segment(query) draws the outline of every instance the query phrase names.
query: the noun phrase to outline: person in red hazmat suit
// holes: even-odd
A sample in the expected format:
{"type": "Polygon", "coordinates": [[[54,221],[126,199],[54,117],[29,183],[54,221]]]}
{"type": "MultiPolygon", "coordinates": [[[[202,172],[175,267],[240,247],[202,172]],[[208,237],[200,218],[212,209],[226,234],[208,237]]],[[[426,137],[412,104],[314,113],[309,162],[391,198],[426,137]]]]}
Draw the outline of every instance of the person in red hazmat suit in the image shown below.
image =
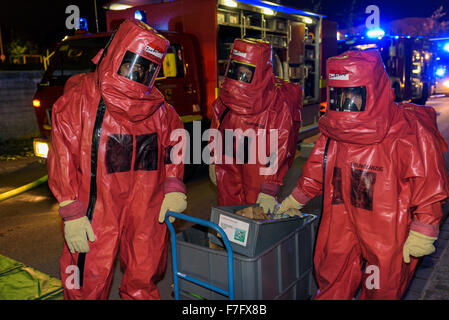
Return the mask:
{"type": "Polygon", "coordinates": [[[60,205],[59,212],[64,221],[65,246],[60,261],[60,269],[65,299],[106,299],[111,282],[115,257],[119,250],[121,266],[124,270],[120,291],[121,299],[160,299],[159,292],[155,283],[165,272],[168,234],[164,220],[167,210],[182,212],[186,207],[185,187],[183,183],[183,164],[176,164],[170,152],[177,142],[170,139],[170,132],[184,127],[174,108],[163,101],[164,97],[153,85],[169,45],[169,41],[141,21],[127,20],[121,24],[105,49],[94,58],[97,68],[95,72],[77,75],[69,79],[63,95],[57,101],[52,109],[53,117],[52,141],[48,159],[49,185],[60,205]]]}
{"type": "Polygon", "coordinates": [[[327,60],[328,112],[318,121],[321,134],[310,156],[304,166],[296,188],[281,204],[279,213],[300,209],[313,197],[323,193],[323,208],[314,255],[314,268],[319,289],[315,299],[353,299],[361,284],[360,299],[400,299],[412,278],[419,257],[430,254],[435,250],[433,243],[438,237],[442,210],[441,205],[449,195],[448,178],[443,155],[448,146],[436,127],[436,116],[433,108],[407,104],[395,104],[390,83],[378,50],[349,51],[327,60]]]}
{"type": "Polygon", "coordinates": [[[302,87],[275,78],[272,69],[272,49],[269,43],[254,39],[236,39],[233,46],[219,97],[213,104],[213,116],[211,128],[219,131],[222,143],[221,148],[214,144],[214,163],[210,167],[210,178],[218,189],[218,201],[220,205],[233,205],[257,203],[267,212],[273,212],[277,203],[276,196],[286,173],[294,160],[301,117],[302,101],[302,87]],[[231,130],[235,134],[230,139],[226,133],[231,130]]]}

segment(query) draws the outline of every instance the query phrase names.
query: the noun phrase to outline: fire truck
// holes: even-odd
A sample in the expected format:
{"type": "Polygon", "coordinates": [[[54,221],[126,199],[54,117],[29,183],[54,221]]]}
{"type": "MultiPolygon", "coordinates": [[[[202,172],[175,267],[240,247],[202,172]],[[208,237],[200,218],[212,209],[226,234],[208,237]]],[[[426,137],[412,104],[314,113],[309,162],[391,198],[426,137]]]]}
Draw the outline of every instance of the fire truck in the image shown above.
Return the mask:
{"type": "Polygon", "coordinates": [[[341,53],[347,50],[363,50],[376,49],[380,51],[385,67],[390,79],[391,85],[394,90],[395,96],[395,101],[399,102],[404,100],[423,105],[425,104],[430,94],[432,79],[432,63],[433,59],[432,44],[426,38],[418,37],[391,35],[382,35],[374,37],[365,36],[351,37],[338,41],[338,51],[341,53]]]}
{"type": "Polygon", "coordinates": [[[432,88],[431,92],[436,95],[443,94],[449,97],[449,37],[444,37],[440,38],[434,38],[429,40],[432,41],[434,49],[435,57],[433,65],[433,75],[432,88]]]}
{"type": "MultiPolygon", "coordinates": [[[[98,34],[87,33],[66,38],[60,43],[40,84],[33,101],[42,138],[35,141],[35,155],[46,157],[51,127],[51,106],[62,93],[64,84],[68,77],[76,73],[93,71],[95,67],[90,61],[97,51],[106,44],[110,35],[126,19],[137,19],[147,23],[156,29],[170,41],[170,46],[155,85],[164,95],[167,102],[174,106],[184,123],[186,130],[191,131],[196,121],[201,121],[201,127],[204,131],[209,128],[212,115],[211,103],[218,97],[220,85],[223,79],[231,46],[236,38],[257,38],[269,41],[273,48],[273,68],[276,76],[288,81],[301,84],[304,91],[304,107],[299,141],[318,132],[319,104],[326,100],[325,77],[325,62],[327,58],[337,54],[337,26],[335,22],[325,20],[323,16],[264,1],[246,0],[176,0],[172,1],[138,0],[122,0],[109,3],[105,6],[106,11],[107,32],[98,34]]],[[[201,136],[191,134],[191,139],[201,139],[201,136]]]]}

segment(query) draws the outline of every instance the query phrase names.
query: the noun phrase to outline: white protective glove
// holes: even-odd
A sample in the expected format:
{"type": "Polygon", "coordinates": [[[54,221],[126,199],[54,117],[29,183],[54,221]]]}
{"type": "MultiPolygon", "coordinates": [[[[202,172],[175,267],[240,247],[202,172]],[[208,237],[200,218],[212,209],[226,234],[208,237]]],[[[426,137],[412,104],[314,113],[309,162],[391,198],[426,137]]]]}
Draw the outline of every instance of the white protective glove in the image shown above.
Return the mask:
{"type": "MultiPolygon", "coordinates": [[[[180,213],[184,211],[187,207],[186,195],[184,193],[180,192],[172,192],[165,194],[161,207],[161,209],[159,215],[159,223],[164,223],[165,218],[167,211],[172,211],[180,213]]],[[[169,220],[172,224],[175,220],[175,217],[169,217],[169,220]]]]}
{"type": "Polygon", "coordinates": [[[95,236],[91,225],[89,220],[86,215],[82,217],[77,219],[66,221],[64,223],[64,231],[65,239],[69,249],[72,254],[76,251],[80,253],[86,253],[90,251],[89,245],[87,240],[94,242],[95,240],[95,236]]]}
{"type": "Polygon", "coordinates": [[[274,213],[275,207],[277,206],[277,202],[275,198],[273,196],[260,192],[257,199],[256,203],[261,207],[263,208],[264,213],[274,213]]]}
{"type": "Polygon", "coordinates": [[[284,199],[284,200],[281,204],[281,205],[277,213],[280,214],[284,213],[287,214],[292,217],[296,215],[300,216],[302,218],[303,216],[300,210],[306,204],[302,204],[297,201],[296,200],[292,195],[291,195],[284,199]]]}
{"type": "Polygon", "coordinates": [[[217,185],[217,181],[216,177],[215,166],[214,164],[210,164],[209,167],[209,174],[210,180],[216,187],[217,185]]]}

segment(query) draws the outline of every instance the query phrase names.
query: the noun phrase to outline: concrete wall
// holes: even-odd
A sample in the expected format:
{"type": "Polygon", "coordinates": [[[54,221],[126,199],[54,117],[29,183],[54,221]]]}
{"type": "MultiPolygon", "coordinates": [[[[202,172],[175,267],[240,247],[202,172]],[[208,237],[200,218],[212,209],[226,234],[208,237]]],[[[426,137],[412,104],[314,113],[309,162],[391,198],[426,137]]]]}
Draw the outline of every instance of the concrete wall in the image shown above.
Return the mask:
{"type": "Polygon", "coordinates": [[[37,86],[43,75],[43,71],[0,71],[0,141],[4,140],[17,138],[38,132],[37,120],[33,109],[32,102],[37,86]]]}

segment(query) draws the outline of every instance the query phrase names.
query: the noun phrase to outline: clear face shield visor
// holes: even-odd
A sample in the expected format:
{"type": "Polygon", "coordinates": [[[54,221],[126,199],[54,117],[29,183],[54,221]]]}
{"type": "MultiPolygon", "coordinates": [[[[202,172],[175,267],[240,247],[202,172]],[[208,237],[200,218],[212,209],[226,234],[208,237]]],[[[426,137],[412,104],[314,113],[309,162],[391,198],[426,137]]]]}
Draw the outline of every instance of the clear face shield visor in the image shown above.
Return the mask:
{"type": "Polygon", "coordinates": [[[228,71],[226,75],[226,77],[242,82],[247,83],[251,83],[255,72],[256,66],[245,63],[240,62],[235,60],[231,60],[229,64],[228,71]]]}
{"type": "Polygon", "coordinates": [[[358,87],[329,87],[329,106],[330,110],[338,111],[351,112],[361,112],[365,110],[366,100],[366,86],[360,86],[358,87]]]}
{"type": "Polygon", "coordinates": [[[119,75],[131,80],[149,87],[153,84],[155,79],[157,76],[160,66],[156,63],[132,52],[127,51],[124,56],[119,68],[118,73],[119,75]]]}

